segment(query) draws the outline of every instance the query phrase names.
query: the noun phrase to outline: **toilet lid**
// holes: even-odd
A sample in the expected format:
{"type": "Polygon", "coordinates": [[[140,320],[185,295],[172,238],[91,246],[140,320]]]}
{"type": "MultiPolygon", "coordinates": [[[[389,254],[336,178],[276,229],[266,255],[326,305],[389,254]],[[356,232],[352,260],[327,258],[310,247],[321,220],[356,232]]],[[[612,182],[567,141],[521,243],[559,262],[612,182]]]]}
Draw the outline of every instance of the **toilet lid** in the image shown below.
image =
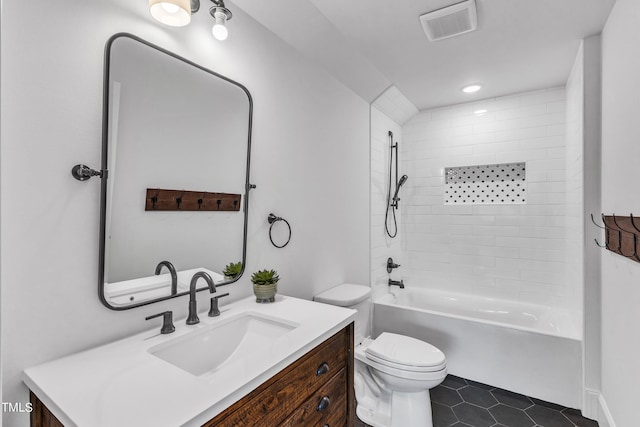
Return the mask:
{"type": "Polygon", "coordinates": [[[350,307],[362,302],[370,297],[371,292],[371,288],[367,286],[351,284],[342,284],[318,294],[314,297],[314,301],[337,306],[350,307]]]}
{"type": "Polygon", "coordinates": [[[414,338],[387,332],[384,332],[370,344],[365,351],[367,357],[380,363],[386,364],[403,369],[415,371],[430,371],[442,369],[445,363],[445,357],[444,353],[434,346],[428,343],[414,338]]]}

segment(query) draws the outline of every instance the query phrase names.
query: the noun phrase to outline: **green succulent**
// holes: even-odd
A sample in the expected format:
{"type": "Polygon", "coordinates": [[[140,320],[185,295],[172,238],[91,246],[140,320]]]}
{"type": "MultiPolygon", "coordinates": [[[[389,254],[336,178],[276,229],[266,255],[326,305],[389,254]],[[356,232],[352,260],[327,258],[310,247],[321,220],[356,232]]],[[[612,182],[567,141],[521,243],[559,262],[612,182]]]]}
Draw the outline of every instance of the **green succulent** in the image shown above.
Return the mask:
{"type": "Polygon", "coordinates": [[[278,282],[279,278],[278,273],[274,270],[268,270],[264,269],[266,270],[261,270],[257,271],[252,274],[251,279],[252,283],[259,285],[270,285],[278,282]]]}
{"type": "Polygon", "coordinates": [[[242,262],[238,262],[236,263],[230,263],[226,265],[223,271],[224,276],[231,277],[229,278],[234,278],[240,274],[242,270],[242,262]]]}

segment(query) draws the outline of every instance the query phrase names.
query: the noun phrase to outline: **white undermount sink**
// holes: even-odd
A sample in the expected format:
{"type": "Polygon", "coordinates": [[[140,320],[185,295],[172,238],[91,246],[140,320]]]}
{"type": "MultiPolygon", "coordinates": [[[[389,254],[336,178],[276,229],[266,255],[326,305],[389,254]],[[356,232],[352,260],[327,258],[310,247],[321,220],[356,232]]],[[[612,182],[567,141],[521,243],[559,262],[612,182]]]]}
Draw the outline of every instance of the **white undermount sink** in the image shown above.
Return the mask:
{"type": "Polygon", "coordinates": [[[265,316],[259,313],[245,312],[240,315],[203,327],[185,335],[149,349],[149,353],[169,363],[194,375],[199,376],[218,370],[230,362],[240,360],[244,357],[263,351],[273,344],[275,340],[296,328],[298,324],[282,319],[265,316]]]}

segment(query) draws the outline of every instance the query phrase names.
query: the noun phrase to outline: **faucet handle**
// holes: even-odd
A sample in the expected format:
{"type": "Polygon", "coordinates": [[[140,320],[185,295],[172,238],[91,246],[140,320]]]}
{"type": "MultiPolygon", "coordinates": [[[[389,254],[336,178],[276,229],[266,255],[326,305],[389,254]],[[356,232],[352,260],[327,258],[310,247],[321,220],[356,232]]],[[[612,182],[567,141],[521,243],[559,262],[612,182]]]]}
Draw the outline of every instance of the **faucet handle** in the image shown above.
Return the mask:
{"type": "Polygon", "coordinates": [[[210,299],[210,309],[208,315],[210,317],[216,317],[220,315],[220,311],[218,307],[218,299],[227,296],[229,296],[229,292],[224,294],[218,295],[212,295],[210,299]]]}
{"type": "Polygon", "coordinates": [[[149,320],[163,315],[163,324],[161,330],[161,334],[168,334],[174,332],[175,330],[173,323],[172,315],[173,315],[172,311],[167,311],[160,313],[146,317],[145,320],[149,320]]]}
{"type": "Polygon", "coordinates": [[[400,267],[402,265],[393,262],[393,258],[389,257],[386,265],[388,274],[389,273],[391,273],[393,269],[400,267]]]}

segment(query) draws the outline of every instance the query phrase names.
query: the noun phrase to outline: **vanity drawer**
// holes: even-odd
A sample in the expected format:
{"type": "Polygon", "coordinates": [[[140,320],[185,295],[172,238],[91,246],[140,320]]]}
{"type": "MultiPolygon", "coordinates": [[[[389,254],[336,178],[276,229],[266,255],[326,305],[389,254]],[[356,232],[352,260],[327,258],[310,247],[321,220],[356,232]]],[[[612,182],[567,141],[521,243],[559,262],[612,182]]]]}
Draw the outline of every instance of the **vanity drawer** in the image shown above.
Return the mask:
{"type": "MultiPolygon", "coordinates": [[[[349,372],[352,335],[350,326],[339,332],[312,350],[264,383],[252,392],[213,419],[203,425],[207,427],[215,426],[220,427],[226,426],[233,427],[241,426],[246,427],[257,425],[264,426],[276,426],[292,413],[320,388],[342,370],[349,372]]],[[[344,385],[342,391],[346,399],[348,379],[346,375],[341,378],[344,385]]]]}
{"type": "Polygon", "coordinates": [[[347,423],[347,396],[346,392],[347,380],[347,372],[344,368],[338,373],[331,380],[319,389],[305,402],[288,417],[279,427],[319,426],[344,427],[347,423]]]}

